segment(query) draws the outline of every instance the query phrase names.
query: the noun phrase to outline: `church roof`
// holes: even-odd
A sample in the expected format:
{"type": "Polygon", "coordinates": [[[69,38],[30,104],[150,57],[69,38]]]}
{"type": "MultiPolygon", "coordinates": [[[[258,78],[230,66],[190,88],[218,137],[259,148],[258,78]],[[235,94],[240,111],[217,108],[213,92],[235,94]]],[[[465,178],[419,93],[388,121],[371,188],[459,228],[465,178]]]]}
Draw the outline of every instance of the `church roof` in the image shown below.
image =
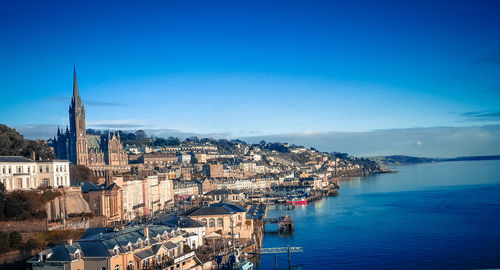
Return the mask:
{"type": "Polygon", "coordinates": [[[93,148],[100,149],[101,147],[101,136],[99,135],[86,135],[86,137],[88,148],[93,148]]]}

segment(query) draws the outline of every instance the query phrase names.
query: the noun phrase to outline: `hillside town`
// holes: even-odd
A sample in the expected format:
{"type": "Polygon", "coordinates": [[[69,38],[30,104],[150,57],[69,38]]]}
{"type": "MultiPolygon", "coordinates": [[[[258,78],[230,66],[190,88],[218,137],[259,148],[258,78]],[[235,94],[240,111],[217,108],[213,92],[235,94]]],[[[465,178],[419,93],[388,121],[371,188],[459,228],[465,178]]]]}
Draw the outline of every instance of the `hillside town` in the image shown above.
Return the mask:
{"type": "MultiPolygon", "coordinates": [[[[216,269],[226,262],[236,269],[247,269],[249,257],[261,248],[267,210],[268,205],[302,205],[325,196],[338,196],[338,183],[343,177],[362,176],[385,172],[378,164],[367,159],[354,157],[341,153],[327,153],[293,144],[261,142],[252,144],[239,140],[216,139],[191,137],[184,139],[148,136],[144,131],[115,131],[86,129],[85,106],[80,96],[75,69],[73,80],[73,93],[69,109],[69,127],[57,129],[53,138],[34,147],[14,151],[10,154],[0,156],[0,182],[1,189],[0,228],[2,241],[11,241],[15,238],[18,243],[5,245],[0,254],[0,263],[24,262],[29,269],[216,269]],[[243,255],[234,261],[231,257],[237,255],[243,255]]],[[[275,221],[283,225],[286,218],[275,221]]]]}

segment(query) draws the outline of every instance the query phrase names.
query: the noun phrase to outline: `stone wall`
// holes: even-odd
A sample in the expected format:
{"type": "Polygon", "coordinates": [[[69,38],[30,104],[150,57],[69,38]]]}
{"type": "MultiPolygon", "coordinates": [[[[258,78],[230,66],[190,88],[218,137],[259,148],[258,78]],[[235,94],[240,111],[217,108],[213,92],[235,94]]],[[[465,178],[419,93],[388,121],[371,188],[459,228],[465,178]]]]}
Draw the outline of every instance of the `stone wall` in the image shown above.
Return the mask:
{"type": "Polygon", "coordinates": [[[53,200],[46,205],[47,217],[49,221],[60,220],[64,218],[68,218],[70,214],[91,213],[90,208],[87,202],[83,197],[80,187],[66,187],[58,190],[63,193],[63,195],[53,200]]]}
{"type": "Polygon", "coordinates": [[[25,252],[19,251],[15,250],[17,251],[13,251],[5,253],[0,255],[0,264],[16,262],[17,261],[24,260],[33,256],[36,254],[36,251],[25,252]]]}
{"type": "Polygon", "coordinates": [[[44,219],[39,219],[35,220],[15,221],[0,221],[0,231],[7,232],[17,231],[20,232],[36,232],[45,231],[48,229],[46,220],[44,219]]]}

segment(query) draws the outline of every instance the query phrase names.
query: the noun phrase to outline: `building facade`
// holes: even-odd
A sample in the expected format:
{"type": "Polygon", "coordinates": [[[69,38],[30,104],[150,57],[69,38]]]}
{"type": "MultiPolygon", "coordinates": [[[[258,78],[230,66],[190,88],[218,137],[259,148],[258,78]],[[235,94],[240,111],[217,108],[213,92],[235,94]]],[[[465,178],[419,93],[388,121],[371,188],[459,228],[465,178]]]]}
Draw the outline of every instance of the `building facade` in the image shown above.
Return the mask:
{"type": "Polygon", "coordinates": [[[69,162],[66,160],[55,160],[35,161],[19,156],[0,156],[0,181],[4,186],[7,191],[36,189],[40,187],[53,187],[68,186],[70,185],[69,162]]]}
{"type": "Polygon", "coordinates": [[[99,170],[105,170],[104,165],[110,166],[113,170],[126,170],[128,165],[128,157],[121,144],[119,134],[110,132],[104,135],[87,135],[86,131],[85,108],[80,96],[78,86],[76,74],[76,70],[74,70],[73,87],[73,94],[69,108],[69,117],[70,127],[64,131],[58,128],[57,135],[54,139],[54,148],[57,159],[66,159],[70,161],[74,164],[87,166],[92,169],[99,170]]]}

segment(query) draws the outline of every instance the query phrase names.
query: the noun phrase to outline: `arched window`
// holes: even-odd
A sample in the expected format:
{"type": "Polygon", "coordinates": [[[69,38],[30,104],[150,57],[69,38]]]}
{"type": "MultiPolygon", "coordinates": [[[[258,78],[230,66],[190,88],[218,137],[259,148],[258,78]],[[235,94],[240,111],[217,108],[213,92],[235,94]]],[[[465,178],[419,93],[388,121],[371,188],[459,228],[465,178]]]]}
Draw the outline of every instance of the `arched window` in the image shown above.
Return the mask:
{"type": "Polygon", "coordinates": [[[223,218],[218,218],[217,221],[217,227],[223,227],[224,225],[223,218]]]}
{"type": "Polygon", "coordinates": [[[127,270],[133,270],[133,262],[131,261],[129,261],[127,266],[127,270]]]}
{"type": "Polygon", "coordinates": [[[209,227],[211,227],[211,228],[215,227],[215,219],[214,218],[210,218],[209,221],[209,227]]]}
{"type": "Polygon", "coordinates": [[[114,270],[120,270],[120,266],[119,265],[115,265],[114,270]]]}
{"type": "Polygon", "coordinates": [[[207,225],[207,219],[203,218],[202,217],[201,222],[203,225],[204,226],[206,227],[207,225]]]}

